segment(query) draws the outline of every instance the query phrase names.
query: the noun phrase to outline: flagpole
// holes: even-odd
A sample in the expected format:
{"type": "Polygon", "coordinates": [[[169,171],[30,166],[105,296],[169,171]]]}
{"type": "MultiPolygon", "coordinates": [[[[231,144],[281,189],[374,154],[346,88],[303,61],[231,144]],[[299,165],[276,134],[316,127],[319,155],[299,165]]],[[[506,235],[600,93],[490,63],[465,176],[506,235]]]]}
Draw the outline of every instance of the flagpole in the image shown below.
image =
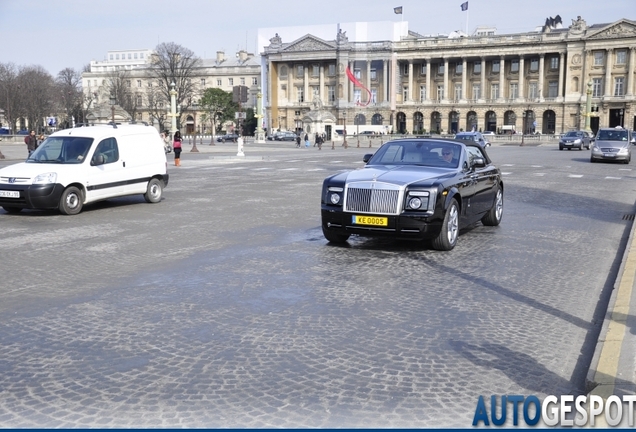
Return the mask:
{"type": "Polygon", "coordinates": [[[467,8],[466,13],[467,11],[466,17],[467,15],[466,22],[466,33],[468,36],[468,20],[469,16],[468,15],[469,11],[467,8]]]}

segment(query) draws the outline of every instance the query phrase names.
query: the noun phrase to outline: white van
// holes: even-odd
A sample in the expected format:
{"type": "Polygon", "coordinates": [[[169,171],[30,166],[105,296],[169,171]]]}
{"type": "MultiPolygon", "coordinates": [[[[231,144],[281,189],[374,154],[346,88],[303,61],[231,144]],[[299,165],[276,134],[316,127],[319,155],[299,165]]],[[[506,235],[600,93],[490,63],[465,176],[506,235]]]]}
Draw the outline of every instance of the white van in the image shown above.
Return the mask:
{"type": "Polygon", "coordinates": [[[52,134],[23,162],[0,169],[0,204],[7,213],[17,213],[24,209],[58,209],[62,214],[71,215],[78,214],[86,204],[105,199],[127,195],[142,194],[147,202],[156,203],[161,200],[164,187],[168,184],[167,162],[162,139],[155,127],[139,124],[125,125],[99,125],[61,130],[52,134]]]}

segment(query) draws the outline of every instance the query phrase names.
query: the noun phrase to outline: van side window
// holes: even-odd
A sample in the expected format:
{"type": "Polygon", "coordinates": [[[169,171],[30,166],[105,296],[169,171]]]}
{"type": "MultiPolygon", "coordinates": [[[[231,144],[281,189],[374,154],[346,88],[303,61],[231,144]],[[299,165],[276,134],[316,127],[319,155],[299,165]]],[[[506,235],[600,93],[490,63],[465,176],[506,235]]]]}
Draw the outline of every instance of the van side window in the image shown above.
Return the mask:
{"type": "Polygon", "coordinates": [[[100,155],[104,156],[104,163],[106,164],[115,162],[119,160],[119,155],[117,142],[115,138],[108,138],[101,141],[98,145],[95,151],[95,155],[100,155]]]}

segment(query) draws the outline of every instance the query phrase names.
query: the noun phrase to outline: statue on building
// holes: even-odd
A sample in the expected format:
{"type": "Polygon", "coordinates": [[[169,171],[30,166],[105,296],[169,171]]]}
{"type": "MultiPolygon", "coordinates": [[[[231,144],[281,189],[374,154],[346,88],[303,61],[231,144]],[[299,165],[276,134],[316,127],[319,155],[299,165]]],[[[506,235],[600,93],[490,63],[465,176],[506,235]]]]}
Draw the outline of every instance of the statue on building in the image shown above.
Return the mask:
{"type": "Polygon", "coordinates": [[[279,36],[277,32],[274,37],[269,40],[270,42],[270,46],[275,47],[280,47],[282,44],[282,40],[280,36],[279,36]]]}
{"type": "Polygon", "coordinates": [[[348,43],[348,38],[346,35],[346,31],[342,31],[342,29],[339,29],[337,36],[337,42],[339,45],[348,43]]]}
{"type": "Polygon", "coordinates": [[[312,102],[313,110],[322,110],[323,106],[322,100],[321,99],[318,95],[314,95],[312,102]]]}
{"type": "Polygon", "coordinates": [[[555,18],[551,17],[546,18],[545,24],[542,31],[545,32],[549,32],[550,30],[562,28],[562,19],[559,14],[554,17],[555,18]]]}
{"type": "Polygon", "coordinates": [[[586,21],[581,18],[581,16],[577,16],[576,20],[572,19],[572,24],[570,27],[570,31],[574,31],[581,32],[586,30],[587,26],[586,21]]]}

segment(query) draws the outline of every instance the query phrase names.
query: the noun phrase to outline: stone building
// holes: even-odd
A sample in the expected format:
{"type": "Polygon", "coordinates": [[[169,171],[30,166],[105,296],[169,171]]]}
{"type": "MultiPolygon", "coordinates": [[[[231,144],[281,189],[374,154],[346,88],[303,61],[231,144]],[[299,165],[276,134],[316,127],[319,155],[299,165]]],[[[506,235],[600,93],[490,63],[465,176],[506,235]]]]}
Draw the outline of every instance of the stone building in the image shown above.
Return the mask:
{"type": "MultiPolygon", "coordinates": [[[[614,23],[589,25],[579,16],[568,26],[541,26],[534,32],[500,35],[488,30],[471,36],[423,36],[409,30],[394,32],[400,36],[383,40],[350,40],[341,27],[331,38],[308,34],[289,41],[282,41],[283,28],[271,37],[262,54],[266,123],[270,129],[296,130],[303,127],[302,120],[316,99],[351,133],[367,125],[381,125],[402,133],[440,132],[449,133],[472,129],[500,133],[512,131],[549,134],[584,128],[587,115],[591,117],[591,128],[619,125],[636,130],[636,22],[624,18],[614,23]],[[588,88],[591,93],[592,110],[587,114],[586,103],[588,88]]],[[[333,128],[325,132],[335,135],[333,128]]]]}
{"type": "MultiPolygon", "coordinates": [[[[109,102],[110,94],[110,78],[114,72],[122,70],[128,71],[126,79],[134,105],[134,112],[126,113],[118,105],[115,120],[132,118],[136,121],[143,121],[157,126],[157,111],[150,108],[150,95],[154,79],[149,71],[153,50],[108,51],[105,61],[91,61],[89,70],[82,74],[82,84],[89,111],[88,119],[99,119],[110,112],[109,102]]],[[[179,110],[181,128],[183,133],[210,133],[210,123],[202,120],[203,113],[198,104],[198,99],[207,88],[218,88],[232,93],[234,86],[248,86],[248,101],[242,108],[255,108],[260,84],[260,61],[252,54],[240,49],[235,56],[226,57],[225,52],[219,51],[214,59],[201,59],[199,66],[194,69],[190,78],[195,85],[196,90],[193,99],[187,109],[179,110]]],[[[170,100],[157,101],[163,121],[169,123],[170,100]]]]}

